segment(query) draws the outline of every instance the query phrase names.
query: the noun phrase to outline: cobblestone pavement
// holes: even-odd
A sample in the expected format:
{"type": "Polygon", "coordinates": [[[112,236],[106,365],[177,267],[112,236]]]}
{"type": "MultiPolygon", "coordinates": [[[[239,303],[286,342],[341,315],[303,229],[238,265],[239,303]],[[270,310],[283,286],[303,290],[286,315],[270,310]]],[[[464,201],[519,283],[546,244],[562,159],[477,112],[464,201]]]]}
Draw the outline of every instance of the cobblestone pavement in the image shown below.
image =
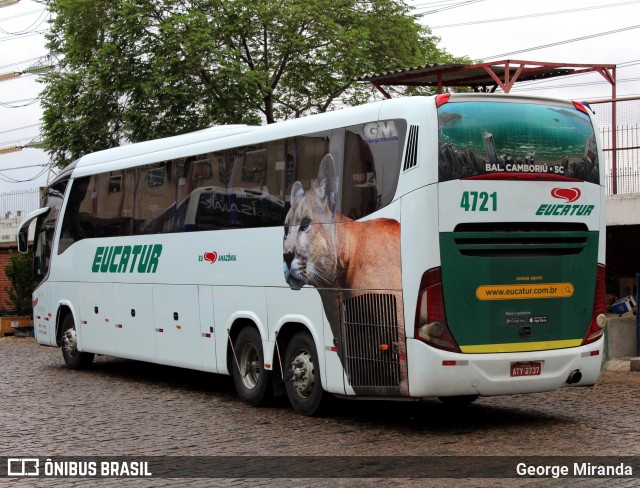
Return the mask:
{"type": "MultiPolygon", "coordinates": [[[[452,410],[434,399],[418,403],[355,401],[337,401],[325,417],[309,418],[298,416],[284,403],[268,408],[254,408],[244,405],[236,396],[230,377],[98,356],[92,370],[77,372],[66,368],[59,349],[38,346],[32,338],[0,338],[0,366],[2,381],[0,400],[0,456],[225,456],[321,456],[640,456],[640,373],[603,373],[600,381],[594,388],[568,388],[551,393],[483,398],[464,410],[452,410]]],[[[269,480],[255,479],[128,479],[72,480],[38,479],[38,486],[117,486],[344,486],[603,486],[604,479],[421,479],[278,479],[269,480]]],[[[609,479],[607,486],[640,486],[640,479],[609,479]]],[[[0,486],[29,485],[28,481],[0,479],[0,486]]]]}

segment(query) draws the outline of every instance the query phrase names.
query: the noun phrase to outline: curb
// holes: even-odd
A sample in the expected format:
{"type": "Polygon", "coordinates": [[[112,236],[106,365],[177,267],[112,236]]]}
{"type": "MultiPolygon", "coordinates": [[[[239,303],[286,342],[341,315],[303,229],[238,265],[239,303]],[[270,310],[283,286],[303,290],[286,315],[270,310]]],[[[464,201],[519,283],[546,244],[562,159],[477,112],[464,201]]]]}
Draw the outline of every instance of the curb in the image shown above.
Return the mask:
{"type": "Polygon", "coordinates": [[[602,367],[602,371],[615,372],[640,372],[640,357],[635,357],[633,358],[614,358],[610,359],[603,363],[602,367]]]}

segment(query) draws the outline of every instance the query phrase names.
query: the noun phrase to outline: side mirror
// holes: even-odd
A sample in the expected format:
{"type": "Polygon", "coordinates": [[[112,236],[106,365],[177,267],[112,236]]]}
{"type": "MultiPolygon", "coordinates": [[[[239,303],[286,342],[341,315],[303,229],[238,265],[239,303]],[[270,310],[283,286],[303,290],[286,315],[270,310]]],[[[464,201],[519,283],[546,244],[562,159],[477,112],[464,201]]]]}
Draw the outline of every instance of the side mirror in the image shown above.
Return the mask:
{"type": "Polygon", "coordinates": [[[24,253],[28,252],[28,239],[29,227],[32,221],[42,215],[46,215],[50,211],[50,207],[43,207],[28,214],[22,221],[18,230],[17,239],[17,245],[19,253],[24,253]]]}

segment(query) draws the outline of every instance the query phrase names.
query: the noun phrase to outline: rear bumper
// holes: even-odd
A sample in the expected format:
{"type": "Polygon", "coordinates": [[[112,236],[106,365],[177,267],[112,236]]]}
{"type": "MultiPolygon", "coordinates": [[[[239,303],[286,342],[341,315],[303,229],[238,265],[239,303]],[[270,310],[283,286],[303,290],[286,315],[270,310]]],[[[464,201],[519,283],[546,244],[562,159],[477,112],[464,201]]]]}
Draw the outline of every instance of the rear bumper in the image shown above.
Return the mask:
{"type": "Polygon", "coordinates": [[[418,397],[468,395],[479,395],[484,396],[538,392],[554,390],[566,386],[570,386],[566,382],[571,372],[578,370],[582,376],[581,380],[571,386],[591,386],[597,381],[601,367],[604,339],[601,339],[589,345],[563,349],[529,352],[490,354],[464,354],[447,352],[433,348],[415,339],[407,339],[407,359],[409,367],[409,392],[411,397],[418,397]],[[542,363],[542,373],[536,376],[510,377],[510,363],[537,361],[542,363]],[[451,362],[456,361],[456,365],[443,365],[443,361],[451,362]]]}

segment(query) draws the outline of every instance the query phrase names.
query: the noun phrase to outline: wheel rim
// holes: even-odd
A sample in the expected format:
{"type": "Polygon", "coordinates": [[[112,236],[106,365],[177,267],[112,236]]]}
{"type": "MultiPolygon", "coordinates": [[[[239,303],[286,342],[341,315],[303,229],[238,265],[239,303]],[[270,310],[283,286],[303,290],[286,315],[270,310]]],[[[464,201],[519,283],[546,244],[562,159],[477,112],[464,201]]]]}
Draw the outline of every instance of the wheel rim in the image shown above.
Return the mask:
{"type": "Polygon", "coordinates": [[[310,396],[313,390],[315,379],[315,375],[313,359],[308,351],[300,351],[296,357],[292,360],[292,382],[295,390],[299,396],[306,399],[310,396]]]}
{"type": "Polygon", "coordinates": [[[243,385],[248,389],[254,389],[258,383],[261,373],[261,364],[258,352],[251,344],[246,344],[243,348],[239,359],[240,375],[243,385]]]}
{"type": "Polygon", "coordinates": [[[75,357],[77,350],[77,341],[76,332],[74,328],[70,328],[65,331],[63,338],[63,349],[66,354],[70,357],[75,357]]]}

